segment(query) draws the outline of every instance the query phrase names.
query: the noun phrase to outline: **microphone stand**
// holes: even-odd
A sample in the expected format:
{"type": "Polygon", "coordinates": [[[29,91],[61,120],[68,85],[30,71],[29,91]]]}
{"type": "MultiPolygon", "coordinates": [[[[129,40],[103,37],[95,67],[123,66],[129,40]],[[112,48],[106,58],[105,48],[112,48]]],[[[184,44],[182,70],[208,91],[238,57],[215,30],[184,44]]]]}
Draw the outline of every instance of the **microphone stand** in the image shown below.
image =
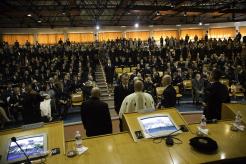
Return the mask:
{"type": "Polygon", "coordinates": [[[26,159],[25,164],[32,164],[29,158],[25,152],[17,142],[16,137],[12,137],[11,140],[12,142],[16,143],[17,147],[18,146],[25,156],[26,159]]]}

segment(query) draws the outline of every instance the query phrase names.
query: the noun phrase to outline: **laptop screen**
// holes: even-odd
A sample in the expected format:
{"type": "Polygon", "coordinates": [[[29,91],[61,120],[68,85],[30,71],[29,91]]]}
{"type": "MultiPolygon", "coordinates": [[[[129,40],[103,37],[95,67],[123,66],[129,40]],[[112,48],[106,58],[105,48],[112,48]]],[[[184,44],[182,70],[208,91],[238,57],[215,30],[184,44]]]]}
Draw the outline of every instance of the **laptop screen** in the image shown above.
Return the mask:
{"type": "MultiPolygon", "coordinates": [[[[45,135],[40,134],[42,135],[31,136],[27,137],[17,138],[17,142],[20,146],[25,152],[29,158],[41,156],[46,150],[45,149],[45,140],[46,142],[45,135]]],[[[7,161],[9,162],[14,161],[21,161],[26,158],[24,154],[16,144],[17,143],[11,142],[9,146],[7,157],[7,161]]]]}

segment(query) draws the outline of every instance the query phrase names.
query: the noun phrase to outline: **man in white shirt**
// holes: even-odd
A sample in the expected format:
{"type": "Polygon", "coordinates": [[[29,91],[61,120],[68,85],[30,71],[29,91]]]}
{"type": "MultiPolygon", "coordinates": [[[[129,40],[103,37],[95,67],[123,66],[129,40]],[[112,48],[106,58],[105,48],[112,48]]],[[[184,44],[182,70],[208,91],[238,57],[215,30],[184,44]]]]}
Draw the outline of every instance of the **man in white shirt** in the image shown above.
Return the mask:
{"type": "Polygon", "coordinates": [[[154,102],[154,101],[151,95],[147,93],[143,92],[144,85],[142,81],[140,80],[136,80],[134,83],[134,90],[135,92],[127,96],[123,101],[120,109],[119,116],[121,118],[123,117],[121,116],[125,113],[139,112],[150,109],[155,109],[154,102]]]}

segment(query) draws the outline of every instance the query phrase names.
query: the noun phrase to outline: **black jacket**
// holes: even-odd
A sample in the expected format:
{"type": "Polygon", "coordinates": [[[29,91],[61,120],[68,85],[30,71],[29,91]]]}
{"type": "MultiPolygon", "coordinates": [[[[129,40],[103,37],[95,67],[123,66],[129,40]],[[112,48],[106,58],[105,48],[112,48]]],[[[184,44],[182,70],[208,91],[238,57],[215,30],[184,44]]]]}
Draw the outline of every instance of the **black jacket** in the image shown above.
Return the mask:
{"type": "Polygon", "coordinates": [[[174,107],[176,104],[176,92],[173,86],[171,85],[170,85],[164,90],[163,94],[163,98],[161,104],[161,106],[164,106],[166,108],[170,107],[174,107]]]}
{"type": "Polygon", "coordinates": [[[207,104],[207,108],[205,109],[204,113],[207,119],[221,119],[221,111],[222,103],[225,103],[230,102],[229,92],[226,86],[222,84],[219,82],[213,82],[209,88],[208,88],[206,92],[205,99],[207,104]]]}
{"type": "Polygon", "coordinates": [[[112,133],[112,123],[108,106],[106,103],[101,101],[97,98],[92,97],[87,101],[82,104],[81,109],[81,117],[84,127],[86,131],[86,135],[89,136],[93,136],[107,134],[112,133]]]}
{"type": "Polygon", "coordinates": [[[125,97],[132,93],[133,93],[133,89],[130,88],[132,88],[129,84],[128,87],[129,88],[125,89],[122,84],[121,84],[117,86],[116,86],[114,90],[114,102],[115,110],[118,114],[120,109],[120,108],[123,101],[125,97]]]}

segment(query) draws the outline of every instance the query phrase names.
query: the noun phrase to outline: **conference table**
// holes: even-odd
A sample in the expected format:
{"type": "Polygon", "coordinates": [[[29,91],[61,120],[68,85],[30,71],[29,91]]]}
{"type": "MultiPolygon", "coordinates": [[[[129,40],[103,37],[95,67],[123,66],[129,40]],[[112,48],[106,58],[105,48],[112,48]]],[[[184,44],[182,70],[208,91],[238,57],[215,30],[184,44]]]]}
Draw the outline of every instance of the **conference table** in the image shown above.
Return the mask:
{"type": "Polygon", "coordinates": [[[209,130],[208,136],[213,139],[218,143],[218,151],[212,154],[207,154],[201,153],[193,149],[189,144],[189,140],[197,135],[196,134],[197,128],[200,124],[194,124],[188,125],[180,114],[175,108],[155,111],[156,114],[163,114],[168,113],[176,123],[178,126],[185,125],[189,131],[178,134],[175,136],[182,141],[182,144],[175,144],[172,146],[167,146],[164,139],[138,139],[134,138],[134,131],[139,130],[139,126],[135,119],[140,116],[147,115],[149,113],[138,113],[124,114],[123,120],[125,123],[127,131],[120,133],[86,138],[81,143],[89,149],[86,152],[80,155],[70,158],[65,155],[68,151],[75,149],[75,141],[73,140],[64,142],[64,135],[63,122],[58,122],[51,124],[44,125],[44,127],[38,129],[34,129],[30,131],[23,131],[19,130],[0,132],[0,142],[1,146],[0,153],[3,153],[2,145],[6,139],[14,135],[19,136],[17,135],[39,133],[44,131],[48,133],[48,149],[59,147],[61,151],[60,155],[46,157],[46,163],[51,164],[57,163],[58,164],[79,164],[83,163],[90,164],[157,164],[186,163],[190,164],[197,163],[209,163],[215,161],[233,159],[239,159],[246,160],[246,132],[239,132],[231,131],[230,129],[232,121],[219,121],[215,124],[208,124],[207,127],[209,130]]]}
{"type": "Polygon", "coordinates": [[[235,118],[235,114],[236,116],[237,112],[241,112],[240,113],[242,117],[242,120],[245,124],[246,122],[246,104],[238,104],[224,103],[223,105],[222,103],[221,119],[224,120],[234,120],[235,118]]]}
{"type": "Polygon", "coordinates": [[[50,150],[54,148],[60,148],[60,154],[52,156],[50,156],[46,159],[48,164],[53,164],[57,163],[58,164],[62,164],[64,160],[65,148],[64,130],[64,126],[63,121],[56,121],[58,122],[54,122],[47,124],[45,124],[41,127],[28,130],[27,129],[19,128],[2,131],[0,131],[0,155],[2,155],[2,160],[1,158],[0,163],[2,163],[2,161],[6,154],[8,149],[8,145],[11,137],[15,137],[28,136],[42,133],[46,133],[47,135],[47,149],[50,150]]]}
{"type": "MultiPolygon", "coordinates": [[[[67,164],[79,163],[96,164],[100,163],[104,164],[138,164],[183,163],[207,163],[215,161],[238,158],[246,160],[246,132],[235,132],[230,130],[232,121],[220,121],[215,124],[208,124],[209,134],[208,136],[216,141],[218,145],[218,152],[211,154],[207,154],[201,153],[193,149],[189,144],[190,139],[197,136],[196,133],[199,124],[188,125],[179,113],[173,108],[170,109],[157,111],[153,113],[169,113],[177,125],[186,125],[190,132],[184,132],[175,136],[183,142],[182,144],[175,144],[171,147],[166,145],[164,140],[158,139],[136,139],[134,133],[135,130],[139,130],[139,126],[136,122],[136,117],[148,114],[131,113],[133,114],[125,114],[123,120],[128,127],[129,132],[103,136],[90,138],[83,140],[83,145],[89,148],[88,151],[81,155],[74,158],[65,158],[67,164]]],[[[66,150],[74,149],[74,141],[66,142],[66,150]]]]}

